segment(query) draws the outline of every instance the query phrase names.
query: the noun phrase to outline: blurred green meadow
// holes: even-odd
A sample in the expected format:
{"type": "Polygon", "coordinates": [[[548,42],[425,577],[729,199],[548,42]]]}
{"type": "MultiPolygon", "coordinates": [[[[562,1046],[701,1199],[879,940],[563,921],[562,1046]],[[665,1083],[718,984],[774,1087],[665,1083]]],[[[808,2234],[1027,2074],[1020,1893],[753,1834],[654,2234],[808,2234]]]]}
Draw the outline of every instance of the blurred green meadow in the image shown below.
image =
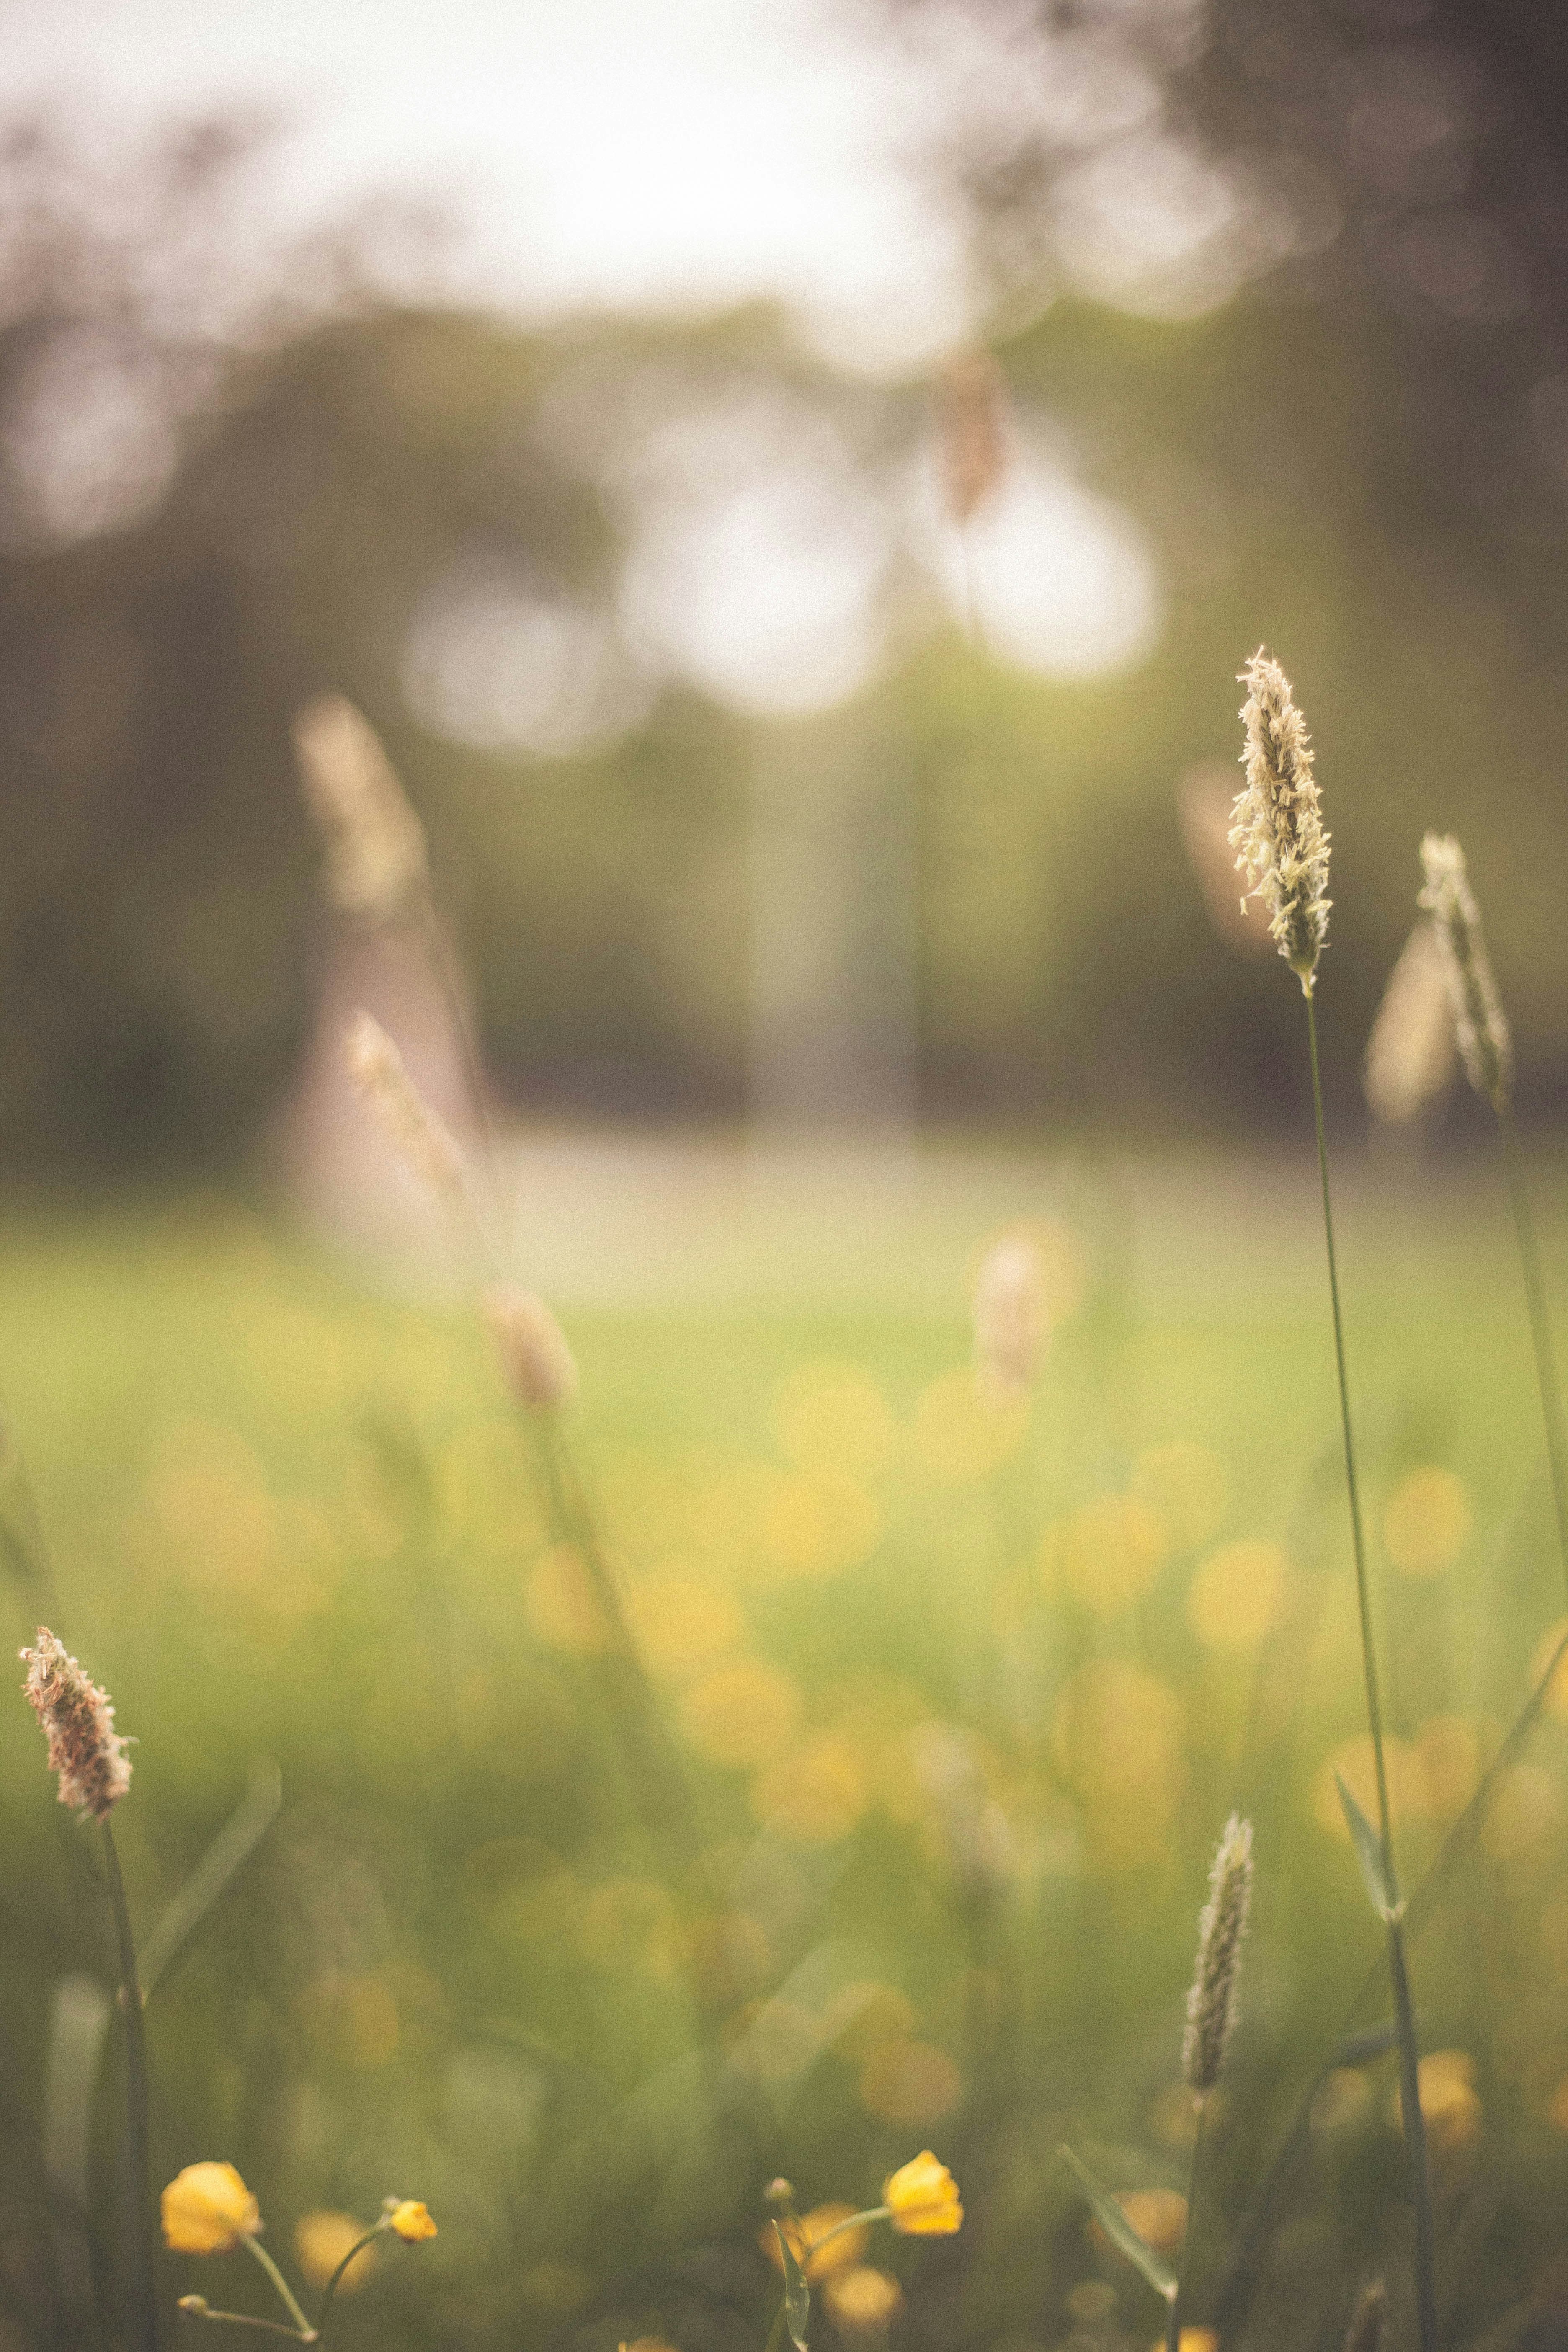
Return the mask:
{"type": "MultiPolygon", "coordinates": [[[[1209,1854],[1233,1806],[1256,1822],[1258,1881],[1238,2035],[1208,2138],[1213,2177],[1189,2272],[1193,2324],[1210,2321],[1265,2168],[1343,2033],[1383,2018],[1384,1989],[1354,2003],[1379,1947],[1327,1777],[1331,1759],[1366,1795],[1359,1654],[1312,1171],[1304,1156],[916,1148],[857,1195],[807,1160],[776,1171],[767,1215],[713,1228],[701,1281],[635,1216],[647,1172],[605,1146],[595,1282],[557,1300],[583,1374],[569,1437],[679,1764],[678,1805],[629,1774],[594,1593],[541,1505],[532,1445],[468,1300],[306,1243],[263,1206],[187,1193],[95,1213],[14,1205],[0,1239],[9,1620],[17,1644],[44,1613],[115,1698],[135,1769],[116,1827],[142,1938],[268,1763],[281,1774],[282,1808],[149,2001],[156,2181],[203,2158],[232,2160],[259,2197],[272,2252],[297,2277],[296,2225],[322,2211],[372,2219],[389,2190],[429,2202],[440,2237],[381,2259],[333,2324],[343,2346],[760,2347],[778,2300],[761,2190],[782,2172],[805,2207],[873,2203],[887,2171],[930,2146],[961,2179],[963,2231],[869,2252],[903,2286],[897,2345],[1145,2346],[1161,2328],[1158,2301],[1094,2233],[1054,2150],[1069,2139],[1117,2191],[1181,2190],[1191,2115],[1179,2081],[1182,2007],[1209,1854]],[[1046,1267],[1053,1328],[1033,1392],[1009,1400],[976,1379],[967,1300],[984,1248],[1022,1228],[1046,1267]],[[835,1222],[855,1276],[814,1286],[808,1238],[835,1222]]],[[[1396,1832],[1410,1885],[1474,1790],[1565,1607],[1511,1231],[1495,1168],[1426,1147],[1343,1162],[1342,1267],[1389,1706],[1396,1832]]],[[[1568,2136],[1566,1698],[1547,1710],[1413,1953],[1425,2049],[1441,2053],[1431,2111],[1448,2328],[1462,2341],[1561,2295],[1568,2136]]],[[[0,1716],[5,2342],[114,2343],[114,2052],[98,2097],[87,2300],[47,2157],[51,2008],[61,1978],[115,1979],[96,1846],[59,1806],[21,1695],[0,1716]]],[[[1363,2276],[1406,2273],[1392,2058],[1338,2065],[1319,2091],[1229,2341],[1329,2342],[1363,2276]]],[[[240,2257],[163,2259],[163,2291],[261,2313],[266,2283],[240,2257]]],[[[1564,1263],[1563,1159],[1544,1150],[1531,1169],[1552,1274],[1564,1263]]]]}

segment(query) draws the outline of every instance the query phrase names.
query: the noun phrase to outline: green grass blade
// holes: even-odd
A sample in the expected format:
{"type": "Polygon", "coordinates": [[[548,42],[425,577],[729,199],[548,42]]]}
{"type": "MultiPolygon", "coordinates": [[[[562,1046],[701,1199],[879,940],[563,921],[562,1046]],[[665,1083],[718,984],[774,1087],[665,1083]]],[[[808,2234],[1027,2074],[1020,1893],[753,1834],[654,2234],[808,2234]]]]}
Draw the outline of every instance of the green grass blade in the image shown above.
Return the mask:
{"type": "Polygon", "coordinates": [[[281,1779],[277,1764],[268,1761],[255,1765],[247,1795],[208,1847],[197,1865],[159,1918],[137,1958],[144,1998],[151,1992],[277,1817],[281,1804],[281,1779]]]}
{"type": "Polygon", "coordinates": [[[1381,1840],[1337,1770],[1333,1777],[1364,1885],[1374,1913],[1381,1921],[1387,1923],[1394,1908],[1386,1880],[1381,1840]]]}
{"type": "Polygon", "coordinates": [[[780,2249],[784,2278],[784,2315],[787,2327],[797,2352],[807,2352],[807,2330],[810,2304],[810,2291],[805,2273],[791,2247],[780,2224],[775,2220],[774,2226],[780,2249]]]}
{"type": "Polygon", "coordinates": [[[1168,2302],[1175,2296],[1177,2283],[1175,2271],[1138,2234],[1120,2205],[1100,2185],[1074,2152],[1064,2144],[1058,2151],[1073,2171],[1100,2226],[1122,2255],[1134,2265],[1155,2292],[1168,2302]]]}

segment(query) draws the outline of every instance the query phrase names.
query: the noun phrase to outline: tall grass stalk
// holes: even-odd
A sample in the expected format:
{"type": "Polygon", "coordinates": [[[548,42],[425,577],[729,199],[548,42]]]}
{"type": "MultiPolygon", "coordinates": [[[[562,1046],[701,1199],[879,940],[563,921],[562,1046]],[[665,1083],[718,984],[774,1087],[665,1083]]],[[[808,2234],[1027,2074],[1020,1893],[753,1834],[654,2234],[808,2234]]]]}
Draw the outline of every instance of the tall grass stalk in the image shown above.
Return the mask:
{"type": "Polygon", "coordinates": [[[1380,1695],[1349,1394],[1327,1155],[1313,989],[1309,979],[1303,982],[1347,1487],[1350,1510],[1367,1714],[1373,1755],[1383,1875],[1387,1893],[1385,1918],[1388,1965],[1400,2060],[1401,2102],[1415,2222],[1415,2279],[1420,2352],[1436,2352],[1436,2331],[1435,2237],[1429,2164],[1419,2094],[1418,2055],[1390,1814],[1380,1695]]]}
{"type": "Polygon", "coordinates": [[[1194,2241],[1194,2220],[1207,2101],[1201,2098],[1195,2102],[1194,2127],[1189,2159],[1186,2196],[1186,2221],[1180,2264],[1175,2289],[1169,2300],[1166,2328],[1166,2352],[1180,2352],[1182,2291],[1189,2277],[1191,2251],[1194,2241]]]}
{"type": "Polygon", "coordinates": [[[116,1844],[108,1817],[101,1822],[109,1889],[118,1947],[126,2048],[127,2117],[126,2161],[128,2224],[124,2254],[128,2276],[129,2340],[147,2352],[157,2352],[159,2335],[153,2256],[149,2081],[142,2000],[134,1940],[116,1844]]]}
{"type": "Polygon", "coordinates": [[[1568,1585],[1568,1446],[1564,1440],[1561,1394],[1537,1239],[1520,1143],[1510,1101],[1506,1098],[1494,1106],[1523,1280],[1544,1429],[1562,1569],[1568,1585]]]}

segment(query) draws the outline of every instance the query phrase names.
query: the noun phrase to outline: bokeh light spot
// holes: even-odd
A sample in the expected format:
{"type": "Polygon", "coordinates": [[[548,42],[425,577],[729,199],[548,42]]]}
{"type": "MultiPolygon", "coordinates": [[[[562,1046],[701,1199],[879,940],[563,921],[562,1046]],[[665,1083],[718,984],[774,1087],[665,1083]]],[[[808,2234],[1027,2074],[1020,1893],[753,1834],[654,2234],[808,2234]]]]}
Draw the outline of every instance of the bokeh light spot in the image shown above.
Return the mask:
{"type": "Polygon", "coordinates": [[[1193,1579],[1186,1600],[1187,1619],[1200,1640],[1212,1648],[1247,1652],[1259,1646],[1274,1620],[1286,1578],[1286,1560],[1278,1545],[1256,1540],[1240,1540],[1218,1548],[1201,1563],[1193,1579]]]}
{"type": "Polygon", "coordinates": [[[1400,1480],[1386,1501],[1384,1518],[1384,1543],[1391,1562],[1402,1574],[1418,1578],[1440,1573],[1453,1564],[1471,1531],[1471,1513],[1464,1484],[1454,1473],[1433,1465],[1415,1469],[1400,1480]]]}
{"type": "Polygon", "coordinates": [[[759,1767],[768,1765],[786,1748],[794,1735],[803,1708],[799,1687],[788,1675],[754,1659],[742,1659],[716,1670],[688,1689],[681,1706],[681,1726],[690,1745],[711,1761],[734,1767],[759,1767]]]}
{"type": "Polygon", "coordinates": [[[963,1484],[984,1479],[1006,1462],[1020,1445],[1029,1421],[1028,1399],[1001,1391],[965,1364],[940,1376],[924,1389],[917,1402],[914,1433],[918,1459],[931,1476],[944,1483],[963,1484]]]}

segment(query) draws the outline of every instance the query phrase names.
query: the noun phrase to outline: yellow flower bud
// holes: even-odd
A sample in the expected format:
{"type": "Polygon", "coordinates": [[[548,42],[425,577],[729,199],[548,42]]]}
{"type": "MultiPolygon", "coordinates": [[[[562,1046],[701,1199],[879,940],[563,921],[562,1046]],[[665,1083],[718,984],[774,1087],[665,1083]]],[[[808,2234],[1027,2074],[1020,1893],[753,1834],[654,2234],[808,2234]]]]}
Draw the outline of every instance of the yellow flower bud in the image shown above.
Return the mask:
{"type": "Polygon", "coordinates": [[[896,2230],[907,2234],[950,2234],[958,2231],[963,2219],[958,2187],[946,2167],[927,2149],[896,2171],[884,2182],[882,2199],[896,2230]]]}
{"type": "Polygon", "coordinates": [[[243,2238],[259,2233],[262,2226],[258,2202],[235,2168],[226,2162],[204,2161],[184,2168],[162,2193],[161,2210],[165,2243],[174,2252],[212,2254],[231,2252],[243,2238]]]}
{"type": "Polygon", "coordinates": [[[424,2201],[405,2200],[395,2204],[387,2218],[389,2228],[405,2242],[413,2243],[434,2238],[437,2233],[437,2229],[424,2201]]]}

